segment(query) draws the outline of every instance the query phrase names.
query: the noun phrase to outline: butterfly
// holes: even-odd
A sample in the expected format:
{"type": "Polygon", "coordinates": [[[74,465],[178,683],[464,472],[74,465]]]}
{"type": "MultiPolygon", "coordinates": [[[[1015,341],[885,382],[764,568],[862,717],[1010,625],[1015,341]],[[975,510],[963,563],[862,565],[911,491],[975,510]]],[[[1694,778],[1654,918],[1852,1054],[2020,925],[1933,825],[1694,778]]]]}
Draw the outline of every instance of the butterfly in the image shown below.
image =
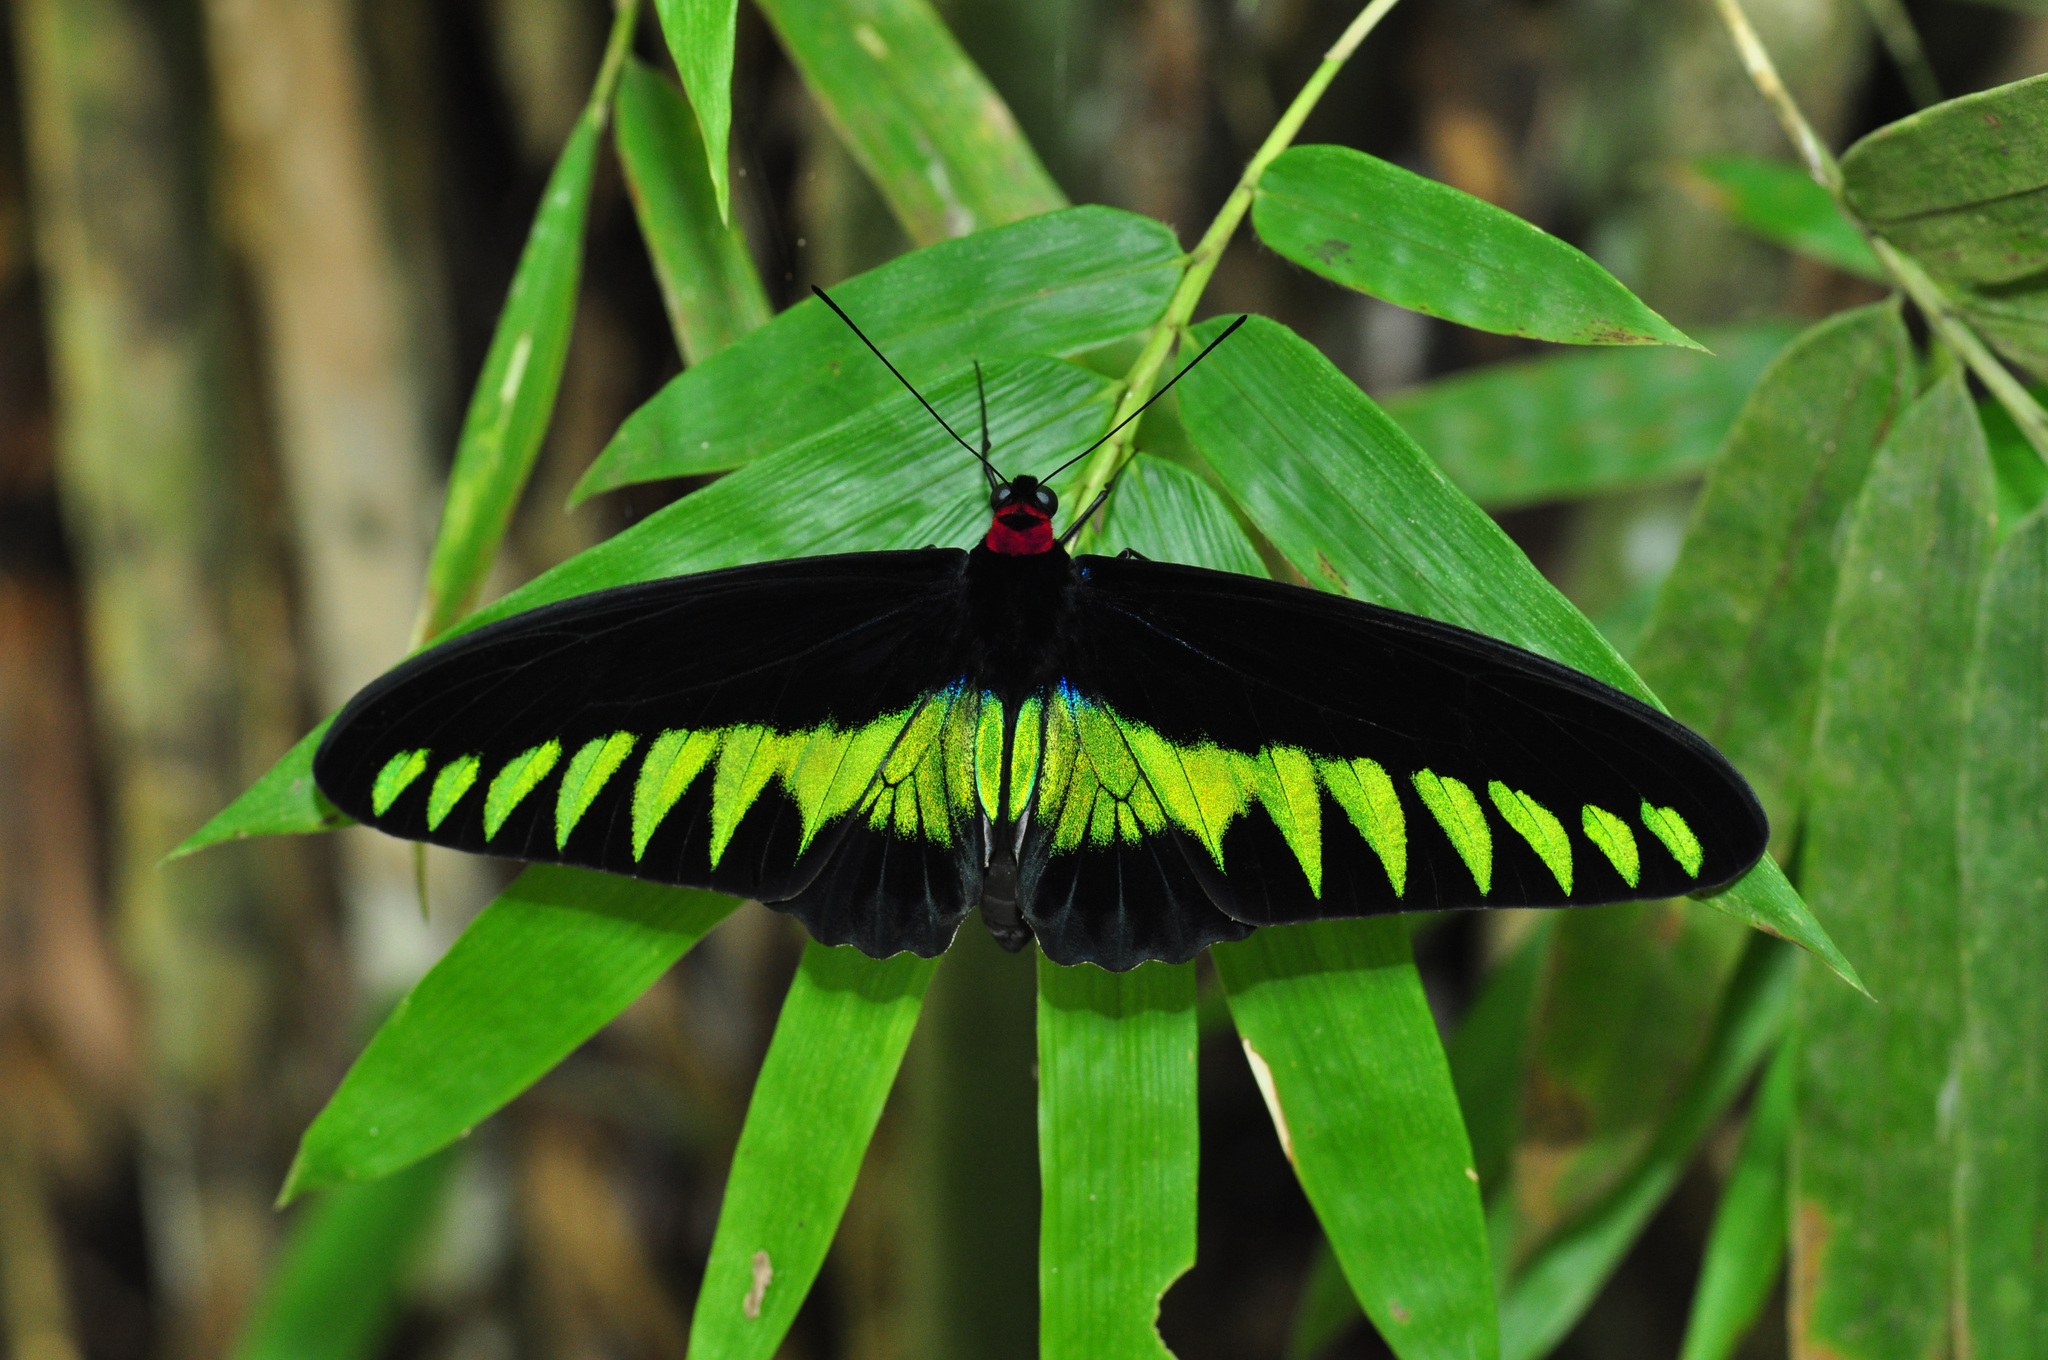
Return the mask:
{"type": "Polygon", "coordinates": [[[989,457],[985,409],[978,453],[990,485],[990,527],[978,547],[866,552],[766,562],[595,591],[493,623],[418,654],[360,691],[331,725],[313,762],[317,785],[347,815],[397,836],[478,853],[579,866],[752,898],[799,918],[817,940],[879,956],[942,953],[971,908],[1011,951],[1034,939],[1051,961],[1123,971],[1287,922],[1463,907],[1558,907],[1712,892],[1746,873],[1768,843],[1766,817],[1744,780],[1707,741],[1658,710],[1564,665],[1458,626],[1283,582],[1122,555],[1070,555],[1066,547],[1103,498],[1055,535],[1054,474],[1002,476],[989,457]]]}

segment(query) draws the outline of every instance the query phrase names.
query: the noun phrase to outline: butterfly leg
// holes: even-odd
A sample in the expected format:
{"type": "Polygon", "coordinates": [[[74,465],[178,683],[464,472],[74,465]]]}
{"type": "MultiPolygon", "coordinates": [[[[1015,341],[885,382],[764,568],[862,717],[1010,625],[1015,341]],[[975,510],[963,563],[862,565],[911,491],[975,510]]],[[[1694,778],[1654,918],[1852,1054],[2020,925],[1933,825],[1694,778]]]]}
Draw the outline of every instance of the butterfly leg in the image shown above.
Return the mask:
{"type": "Polygon", "coordinates": [[[1117,554],[1117,560],[1135,560],[1146,561],[1150,560],[1133,548],[1127,547],[1117,554]]]}

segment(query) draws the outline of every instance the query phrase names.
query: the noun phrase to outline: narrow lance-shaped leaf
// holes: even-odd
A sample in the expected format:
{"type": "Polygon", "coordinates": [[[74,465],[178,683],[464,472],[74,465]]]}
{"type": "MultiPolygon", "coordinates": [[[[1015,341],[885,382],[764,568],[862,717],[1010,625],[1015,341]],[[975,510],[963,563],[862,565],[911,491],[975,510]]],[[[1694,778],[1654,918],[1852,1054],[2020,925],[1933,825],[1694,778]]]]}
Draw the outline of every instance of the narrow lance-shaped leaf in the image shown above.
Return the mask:
{"type": "Polygon", "coordinates": [[[518,1094],[632,1002],[736,905],[729,897],[556,866],[532,866],[481,913],[385,1021],[303,1137],[280,1199],[287,1200],[309,1189],[386,1176],[453,1142],[518,1094]]]}
{"type": "Polygon", "coordinates": [[[826,1254],[904,1053],[937,961],[903,954],[878,962],[849,947],[831,948],[808,943],[754,1089],[733,1162],[691,1328],[690,1354],[700,1360],[766,1360],[775,1355],[826,1254]]]}
{"type": "Polygon", "coordinates": [[[1219,495],[1193,471],[1140,453],[1120,473],[1113,496],[1105,510],[1098,541],[1102,551],[1113,553],[1128,548],[1152,559],[1177,562],[1252,575],[1267,575],[1263,563],[1219,495]]]}
{"type": "MultiPolygon", "coordinates": [[[[1704,1142],[1783,1033],[1791,1010],[1800,956],[1779,941],[1752,932],[1741,964],[1725,995],[1710,1040],[1679,1101],[1636,1167],[1597,1208],[1550,1243],[1521,1270],[1501,1298],[1502,1360],[1537,1360],[1550,1351],[1584,1312],[1693,1160],[1704,1142]]],[[[1870,1004],[1829,978],[1823,983],[1859,1004],[1870,1004]]]]}
{"type": "Polygon", "coordinates": [[[1688,184],[1736,223],[1777,244],[1859,276],[1883,282],[1889,278],[1859,231],[1838,209],[1831,194],[1798,165],[1754,156],[1705,157],[1690,164],[1688,184]]]}
{"type": "Polygon", "coordinates": [[[320,1198],[297,1218],[232,1355],[232,1360],[367,1360],[383,1352],[384,1341],[397,1314],[400,1288],[443,1201],[448,1181],[459,1165],[459,1155],[452,1149],[375,1183],[339,1187],[320,1198]]]}
{"type": "Polygon", "coordinates": [[[1047,1360],[1171,1360],[1155,1329],[1160,1299],[1169,1285],[1195,1263],[1197,1166],[1195,985],[1192,966],[1151,963],[1121,975],[1090,967],[1063,968],[1038,958],[1039,1140],[1043,1210],[1040,1240],[1040,1355],[1047,1360]]]}
{"type": "Polygon", "coordinates": [[[701,161],[705,165],[719,223],[729,222],[728,144],[731,119],[731,90],[738,0],[654,0],[665,39],[696,114],[694,122],[701,131],[701,161]]]}
{"type": "Polygon", "coordinates": [[[1267,167],[1254,200],[1253,223],[1261,239],[1286,258],[1343,285],[1423,313],[1487,331],[1576,344],[1670,344],[1700,348],[1582,252],[1516,216],[1470,195],[1348,147],[1293,146],[1267,167]]]}
{"type": "Polygon", "coordinates": [[[689,104],[663,77],[636,60],[628,59],[615,100],[615,142],[673,330],[687,364],[696,364],[769,321],[772,313],[742,231],[722,219],[722,204],[713,198],[702,145],[689,104]]]}
{"type": "Polygon", "coordinates": [[[554,407],[573,322],[594,166],[614,82],[630,36],[634,5],[619,8],[596,87],[550,175],[465,416],[428,574],[416,636],[426,640],[438,635],[470,608],[481,588],[539,452],[554,407]]]}
{"type": "MultiPolygon", "coordinates": [[[[454,634],[573,595],[627,583],[781,557],[831,552],[971,542],[976,525],[987,522],[981,471],[909,394],[899,392],[865,412],[678,501],[453,625],[454,634]]],[[[1100,436],[1110,420],[1110,381],[1067,363],[1030,358],[987,367],[991,427],[998,446],[1035,465],[1051,463],[1100,436]]],[[[314,787],[310,768],[325,722],[254,785],[179,848],[181,854],[242,836],[315,832],[346,822],[314,787]]],[[[926,394],[957,428],[977,412],[973,374],[958,373],[926,394]]]]}
{"type": "MultiPolygon", "coordinates": [[[[1656,698],[1600,634],[1535,569],[1493,521],[1454,488],[1395,423],[1305,341],[1274,322],[1255,317],[1180,384],[1182,414],[1190,434],[1240,506],[1312,584],[1470,627],[1569,664],[1650,702],[1656,698]]],[[[1856,974],[1768,856],[1737,884],[1710,899],[1715,907],[1751,924],[1762,925],[1814,951],[1852,982],[1856,974]]],[[[1193,328],[1194,344],[1207,344],[1225,324],[1217,320],[1193,328]]]]}
{"type": "Polygon", "coordinates": [[[1911,1360],[1951,1350],[1954,1052],[1959,1036],[1957,801],[1965,724],[1965,673],[1995,514],[1992,480],[1981,432],[1960,375],[1951,372],[1906,412],[1871,469],[1843,548],[1840,588],[1823,665],[1802,863],[1807,888],[1871,975],[1879,1006],[1853,996],[1814,974],[1803,980],[1792,1166],[1793,1346],[1856,1360],[1911,1360]]]}
{"type": "Polygon", "coordinates": [[[1064,207],[1067,202],[1018,128],[1007,106],[924,0],[766,0],[761,6],[785,49],[845,143],[890,206],[915,244],[924,245],[1064,207]]]}
{"type": "Polygon", "coordinates": [[[2039,1354],[2048,1343],[2048,1280],[2039,1245],[2048,1233],[2048,995],[2039,984],[2048,963],[2048,519],[2037,513],[2008,538],[1993,564],[1978,614],[1961,810],[1961,893],[1962,1025],[1956,1119],[1957,1353],[1984,1356],[2039,1354]]]}
{"type": "MultiPolygon", "coordinates": [[[[911,253],[836,286],[832,295],[912,383],[921,387],[971,371],[971,361],[1081,352],[1150,325],[1162,312],[1179,276],[1180,248],[1170,229],[1150,219],[1108,208],[1085,206],[911,253]]],[[[673,380],[628,419],[576,488],[576,499],[644,480],[728,469],[822,431],[900,390],[895,378],[830,310],[811,298],[673,380]]]]}
{"type": "Polygon", "coordinates": [[[1494,1293],[1478,1185],[1449,1072],[1411,955],[1405,923],[1385,917],[1264,928],[1245,941],[1211,948],[1250,1062],[1272,1113],[1278,1135],[1358,1300],[1401,1360],[1490,1360],[1497,1346],[1494,1293]]]}
{"type": "Polygon", "coordinates": [[[1794,1052],[1791,1044],[1781,1044],[1753,1103],[1738,1158],[1716,1210],[1679,1360],[1729,1360],[1766,1305],[1782,1267],[1787,1237],[1787,1159],[1793,1103],[1794,1052]]]}
{"type": "Polygon", "coordinates": [[[1384,408],[1432,457],[1455,485],[1479,503],[1500,508],[1607,493],[1696,475],[1706,469],[1764,369],[1797,332],[1789,325],[1772,322],[1703,332],[1711,354],[1663,347],[1561,353],[1488,366],[1394,394],[1384,408]]]}

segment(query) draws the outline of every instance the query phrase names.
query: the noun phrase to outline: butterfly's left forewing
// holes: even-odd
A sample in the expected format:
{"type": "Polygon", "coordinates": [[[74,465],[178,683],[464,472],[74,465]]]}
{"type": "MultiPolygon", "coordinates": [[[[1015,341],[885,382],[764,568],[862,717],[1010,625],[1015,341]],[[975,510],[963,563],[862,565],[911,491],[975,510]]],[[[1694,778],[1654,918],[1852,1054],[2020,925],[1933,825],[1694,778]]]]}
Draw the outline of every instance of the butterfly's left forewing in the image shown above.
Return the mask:
{"type": "MultiPolygon", "coordinates": [[[[493,624],[414,658],[365,690],[337,718],[314,761],[319,786],[345,813],[398,836],[513,858],[570,864],[778,902],[801,897],[831,863],[879,857],[889,867],[875,892],[895,907],[858,942],[876,953],[941,950],[972,900],[967,875],[980,867],[978,824],[947,756],[974,701],[959,684],[960,552],[930,550],[776,562],[598,592],[493,624]]],[[[791,903],[828,944],[854,938],[825,920],[791,903]]]]}

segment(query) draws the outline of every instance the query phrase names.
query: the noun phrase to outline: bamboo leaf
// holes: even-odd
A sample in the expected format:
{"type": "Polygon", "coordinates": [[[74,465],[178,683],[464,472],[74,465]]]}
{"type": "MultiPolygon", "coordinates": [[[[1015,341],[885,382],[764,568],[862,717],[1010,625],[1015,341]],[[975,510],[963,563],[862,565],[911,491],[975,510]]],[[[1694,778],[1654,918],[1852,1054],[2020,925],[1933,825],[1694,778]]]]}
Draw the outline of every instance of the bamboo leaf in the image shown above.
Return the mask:
{"type": "Polygon", "coordinates": [[[1794,1050],[1790,1044],[1781,1044],[1753,1103],[1738,1158],[1717,1208],[1693,1302],[1680,1360],[1728,1360],[1762,1312],[1782,1268],[1787,1232],[1787,1158],[1793,1103],[1794,1050]]]}
{"type": "Polygon", "coordinates": [[[1869,134],[1842,155],[1844,191],[1852,208],[1873,228],[1947,282],[1977,286],[2013,283],[2048,270],[2048,74],[1938,104],[1869,134]]]}
{"type": "Polygon", "coordinates": [[[1840,213],[1831,194],[1798,165],[1759,157],[1730,155],[1703,158],[1690,163],[1688,187],[1695,187],[1713,205],[1733,221],[1768,240],[1809,257],[1872,280],[1887,283],[1888,276],[1856,226],[1840,213]]]}
{"type": "Polygon", "coordinates": [[[557,866],[532,866],[481,913],[385,1021],[303,1137],[280,1197],[285,1202],[308,1190],[387,1176],[446,1146],[512,1099],[632,1002],[736,905],[729,897],[557,866]]]}
{"type": "Polygon", "coordinates": [[[1125,974],[1058,966],[1039,956],[1039,1150],[1043,1204],[1040,1243],[1040,1355],[1047,1360],[1171,1360],[1156,1328],[1160,1297],[1195,1260],[1197,1163],[1195,982],[1193,966],[1150,963],[1125,974]]]}
{"type": "Polygon", "coordinates": [[[2048,960],[2048,824],[2048,575],[2048,520],[2037,512],[2008,539],[1994,560],[1978,612],[1970,694],[1970,723],[1962,767],[1960,936],[1962,967],[1962,1021],[1956,1118],[1957,1353],[1984,1356],[2038,1354],[2043,1344],[2048,1291],[2039,1245],[2048,1231],[2048,1166],[2042,1155],[2043,1093],[2048,1087],[2048,1002],[2039,983],[2048,960]]]}
{"type": "MultiPolygon", "coordinates": [[[[1752,933],[1740,968],[1728,989],[1709,1044],[1674,1111],[1636,1168],[1594,1212],[1555,1239],[1518,1274],[1501,1300],[1502,1360],[1536,1360],[1555,1346],[1584,1311],[1691,1162],[1704,1141],[1784,1031],[1794,996],[1799,956],[1776,940],[1752,933]]],[[[1835,994],[1849,995],[1830,981],[1825,984],[1835,994]]],[[[1853,1004],[1869,1005],[1862,997],[1849,997],[1853,1004]]]]}
{"type": "MultiPolygon", "coordinates": [[[[1180,249],[1170,230],[1152,220],[1108,208],[1084,206],[911,253],[837,286],[833,296],[913,384],[921,387],[969,372],[972,362],[1042,354],[1074,354],[1140,329],[1158,319],[1178,278],[1180,249]]],[[[579,484],[574,499],[648,479],[730,469],[817,433],[901,390],[895,380],[846,326],[813,298],[679,376],[629,418],[579,484]]]]}
{"type": "Polygon", "coordinates": [[[1481,1186],[1490,1190],[1501,1184],[1516,1137],[1537,1005],[1554,925],[1546,915],[1535,926],[1494,973],[1445,1047],[1481,1186]]]}
{"type": "MultiPolygon", "coordinates": [[[[1274,322],[1255,317],[1180,384],[1181,410],[1188,430],[1239,506],[1311,584],[1470,627],[1556,659],[1654,703],[1654,696],[1603,637],[1535,569],[1493,521],[1454,488],[1395,423],[1305,341],[1274,322]]],[[[1853,984],[1856,974],[1768,856],[1737,884],[1708,900],[1712,906],[1812,949],[1853,984]]],[[[1191,332],[1195,344],[1207,344],[1224,323],[1208,321],[1191,332]]]]}
{"type": "Polygon", "coordinates": [[[1483,330],[1573,344],[1669,344],[1700,348],[1582,252],[1514,215],[1463,192],[1355,150],[1338,146],[1295,146],[1274,160],[1260,181],[1251,214],[1260,239],[1283,256],[1331,280],[1401,306],[1483,330]]]}
{"type": "Polygon", "coordinates": [[[738,0],[654,0],[662,31],[695,113],[694,123],[701,132],[701,153],[694,158],[706,167],[719,223],[729,222],[728,144],[731,119],[731,90],[738,0]]]}
{"type": "Polygon", "coordinates": [[[690,1355],[721,1360],[767,1360],[775,1354],[826,1255],[904,1053],[937,962],[905,954],[877,962],[849,948],[831,948],[808,943],[749,1103],[691,1325],[690,1355]]]}
{"type": "Polygon", "coordinates": [[[1104,551],[1134,550],[1147,557],[1251,575],[1267,575],[1265,567],[1220,496],[1194,472],[1142,453],[1126,466],[1103,516],[1099,539],[1104,551]]]}
{"type": "Polygon", "coordinates": [[[1706,469],[1764,369],[1796,334],[1789,324],[1769,322],[1702,333],[1711,354],[1663,347],[1564,353],[1488,366],[1398,393],[1387,400],[1384,408],[1434,459],[1454,484],[1481,504],[1499,508],[1607,493],[1695,475],[1706,469]]]}
{"type": "Polygon", "coordinates": [[[703,146],[690,105],[672,85],[645,64],[628,59],[615,99],[615,143],[673,330],[686,362],[694,365],[770,321],[772,313],[743,233],[726,220],[723,199],[712,196],[703,146]]]}
{"type": "Polygon", "coordinates": [[[1769,815],[1780,851],[1792,844],[1801,820],[1804,778],[1826,626],[1836,595],[1840,536],[1876,450],[1913,397],[1915,357],[1896,304],[1884,303],[1838,315],[1809,329],[1769,367],[1735,426],[1695,510],[1694,520],[1637,655],[1642,671],[1679,717],[1706,735],[1744,772],[1769,815]]]}
{"type": "Polygon", "coordinates": [[[464,419],[428,572],[416,636],[433,639],[469,609],[482,586],[536,460],[552,414],[573,323],[590,194],[599,141],[608,112],[613,81],[630,35],[634,6],[620,7],[597,86],[550,175],[464,419]]]}
{"type": "Polygon", "coordinates": [[[1212,957],[1228,992],[1231,1010],[1285,1150],[1360,1303],[1401,1360],[1441,1357],[1486,1360],[1497,1352],[1494,1293],[1478,1185],[1449,1072],[1400,920],[1381,918],[1264,928],[1242,942],[1212,947],[1212,957]]]}
{"type": "Polygon", "coordinates": [[[233,1360],[367,1360],[379,1354],[396,1315],[401,1285],[441,1204],[459,1157],[452,1149],[376,1182],[340,1187],[324,1195],[298,1217],[232,1355],[233,1360]]]}
{"type": "Polygon", "coordinates": [[[1808,890],[1872,974],[1878,1006],[1812,977],[1803,981],[1792,1164],[1793,1346],[1859,1360],[1918,1357],[1949,1350],[1955,1055],[1959,1035],[1957,789],[1965,737],[1965,670],[1994,527],[1994,488],[1981,431],[1960,375],[1951,372],[1908,410],[1876,458],[1849,527],[1822,673],[1802,865],[1808,890]]]}
{"type": "Polygon", "coordinates": [[[924,0],[764,0],[761,9],[850,152],[884,196],[914,243],[925,245],[1065,207],[1067,202],[1018,128],[1006,104],[924,0]]]}
{"type": "MultiPolygon", "coordinates": [[[[2021,520],[2048,499],[2048,467],[1997,399],[1986,396],[1978,402],[1978,412],[1997,477],[2001,537],[2013,531],[2021,520]]],[[[2032,390],[2037,402],[2048,396],[2048,389],[2037,384],[2032,390]]]]}
{"type": "Polygon", "coordinates": [[[298,742],[266,774],[165,856],[165,862],[226,842],[259,836],[309,834],[353,824],[351,819],[334,807],[315,786],[311,770],[313,756],[332,718],[328,718],[298,742]]]}

